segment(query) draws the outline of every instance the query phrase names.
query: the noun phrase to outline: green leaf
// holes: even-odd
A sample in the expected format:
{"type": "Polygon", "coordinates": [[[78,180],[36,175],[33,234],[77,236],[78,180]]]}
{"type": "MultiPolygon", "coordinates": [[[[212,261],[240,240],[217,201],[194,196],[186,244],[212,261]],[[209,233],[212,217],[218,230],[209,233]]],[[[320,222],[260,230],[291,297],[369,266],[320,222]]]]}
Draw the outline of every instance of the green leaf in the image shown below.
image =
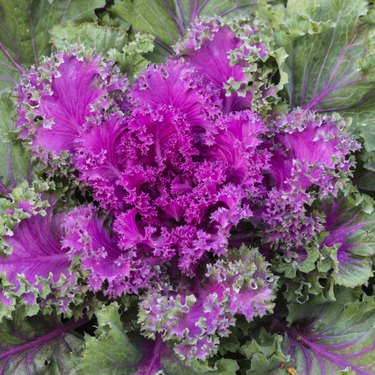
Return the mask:
{"type": "Polygon", "coordinates": [[[174,12],[172,5],[169,9],[168,3],[158,0],[154,0],[151,7],[149,0],[124,0],[120,1],[116,1],[114,6],[110,8],[112,15],[119,17],[133,26],[134,29],[155,35],[161,42],[167,45],[171,45],[178,39],[180,35],[178,27],[172,15],[174,12]]]}
{"type": "Polygon", "coordinates": [[[48,31],[56,24],[64,23],[70,21],[80,22],[93,20],[96,16],[94,10],[105,6],[105,0],[92,0],[88,2],[85,0],[73,0],[69,1],[63,0],[0,0],[0,37],[0,91],[13,86],[15,80],[17,80],[24,67],[27,67],[38,62],[41,56],[50,54],[50,47],[48,31]]]}
{"type": "Polygon", "coordinates": [[[27,151],[19,141],[12,142],[8,137],[8,133],[14,130],[13,119],[15,110],[11,94],[3,93],[0,99],[0,159],[4,164],[0,171],[0,179],[4,185],[8,187],[13,186],[26,180],[30,166],[30,158],[27,151]]]}
{"type": "Polygon", "coordinates": [[[287,375],[287,368],[289,367],[290,357],[282,351],[283,336],[279,335],[271,335],[262,328],[258,337],[247,342],[241,347],[239,351],[246,359],[250,361],[250,369],[246,371],[246,375],[287,375]]]}
{"type": "Polygon", "coordinates": [[[375,75],[373,68],[375,61],[375,50],[373,40],[374,35],[372,14],[368,14],[368,5],[366,0],[288,0],[283,22],[275,32],[276,37],[281,46],[285,48],[289,56],[287,62],[290,78],[288,88],[288,94],[291,107],[298,105],[313,109],[326,110],[334,110],[356,106],[365,99],[367,94],[374,86],[375,75]]]}
{"type": "Polygon", "coordinates": [[[214,367],[210,367],[206,362],[195,361],[187,365],[179,361],[175,361],[167,358],[163,360],[163,367],[165,372],[160,374],[175,375],[234,375],[239,368],[239,367],[236,361],[231,359],[221,359],[215,362],[214,367]]]}
{"type": "Polygon", "coordinates": [[[361,296],[357,297],[345,289],[338,293],[336,302],[321,304],[316,301],[300,306],[292,305],[290,309],[295,318],[298,314],[302,320],[288,319],[294,323],[289,327],[281,322],[275,322],[274,326],[279,331],[285,331],[286,337],[283,346],[283,353],[289,353],[295,364],[296,374],[308,374],[321,375],[326,374],[339,375],[345,373],[353,374],[370,375],[374,374],[375,368],[375,302],[373,297],[361,296]],[[296,309],[301,309],[300,313],[296,313],[296,309]]]}
{"type": "Polygon", "coordinates": [[[50,39],[54,46],[59,50],[69,49],[77,45],[83,45],[85,49],[93,53],[107,55],[109,50],[112,49],[121,50],[126,44],[128,40],[128,36],[126,31],[120,28],[116,28],[105,26],[100,26],[93,23],[84,23],[80,24],[68,23],[67,24],[54,26],[50,32],[51,39],[50,39]]]}
{"type": "Polygon", "coordinates": [[[139,361],[142,357],[130,341],[125,331],[120,316],[118,303],[113,303],[96,312],[96,316],[98,320],[98,327],[95,333],[95,338],[87,335],[85,338],[86,343],[81,362],[79,366],[79,374],[86,374],[121,375],[134,374],[137,368],[130,366],[139,361]]]}
{"type": "Polygon", "coordinates": [[[150,35],[138,33],[129,37],[128,33],[122,28],[116,28],[108,26],[101,26],[90,23],[76,24],[68,23],[68,24],[55,26],[51,31],[51,40],[54,46],[59,50],[64,50],[80,45],[84,46],[85,51],[94,54],[102,54],[119,65],[123,73],[126,73],[131,80],[148,66],[149,62],[144,56],[154,50],[153,37],[150,35]]]}
{"type": "Polygon", "coordinates": [[[352,122],[352,128],[355,135],[363,140],[364,151],[361,156],[364,163],[364,167],[369,170],[375,171],[375,98],[375,90],[371,97],[364,103],[340,112],[343,117],[352,122]]]}
{"type": "Polygon", "coordinates": [[[86,322],[86,320],[76,321],[72,320],[62,325],[55,316],[44,317],[40,316],[25,319],[21,311],[18,311],[13,315],[12,320],[5,320],[0,325],[1,342],[0,349],[0,373],[6,375],[37,375],[44,374],[65,375],[72,374],[78,362],[78,354],[82,348],[83,340],[70,333],[72,331],[86,322]]]}
{"type": "Polygon", "coordinates": [[[129,42],[123,47],[121,51],[112,48],[109,52],[109,58],[117,63],[120,67],[122,72],[126,73],[131,81],[141,73],[150,63],[148,54],[152,53],[154,50],[154,46],[153,39],[150,35],[137,33],[137,34],[131,36],[129,42]]]}
{"type": "Polygon", "coordinates": [[[131,25],[136,31],[140,31],[152,34],[156,37],[159,43],[168,50],[179,38],[184,35],[191,21],[197,17],[208,16],[216,16],[233,15],[245,10],[254,9],[258,1],[234,0],[196,0],[192,1],[186,0],[154,0],[151,7],[149,0],[116,0],[115,5],[109,9],[113,17],[119,17],[131,25]]]}

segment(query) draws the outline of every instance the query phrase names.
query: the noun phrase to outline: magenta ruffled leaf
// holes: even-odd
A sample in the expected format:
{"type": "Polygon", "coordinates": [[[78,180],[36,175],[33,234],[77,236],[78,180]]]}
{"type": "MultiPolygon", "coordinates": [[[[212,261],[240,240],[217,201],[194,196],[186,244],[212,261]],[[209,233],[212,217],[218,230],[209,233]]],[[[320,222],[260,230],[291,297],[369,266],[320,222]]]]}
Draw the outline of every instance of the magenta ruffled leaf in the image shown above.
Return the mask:
{"type": "Polygon", "coordinates": [[[19,287],[18,275],[22,274],[29,283],[37,285],[37,277],[48,278],[51,272],[56,283],[62,274],[69,276],[70,274],[68,270],[70,263],[65,251],[61,248],[60,242],[62,234],[61,231],[61,220],[62,218],[60,214],[53,214],[52,209],[49,209],[45,217],[38,215],[22,221],[14,230],[13,235],[6,238],[6,240],[13,250],[11,254],[0,261],[0,270],[5,274],[8,281],[19,287]]]}
{"type": "MultiPolygon", "coordinates": [[[[43,211],[26,216],[4,239],[10,250],[7,255],[0,258],[1,292],[7,301],[11,301],[10,306],[17,305],[24,305],[26,316],[34,316],[39,310],[49,311],[53,308],[71,317],[71,302],[80,301],[87,288],[78,283],[78,274],[73,270],[71,262],[61,244],[62,236],[62,229],[61,224],[65,213],[53,213],[53,207],[49,207],[45,216],[43,216],[43,211]]],[[[2,315],[9,317],[9,309],[5,309],[2,315]]]]}
{"type": "Polygon", "coordinates": [[[117,114],[110,116],[99,126],[97,126],[81,134],[75,141],[76,152],[73,159],[73,164],[80,171],[79,179],[93,188],[93,192],[95,199],[101,203],[104,209],[109,209],[112,207],[116,209],[120,208],[122,196],[121,191],[118,181],[121,175],[122,167],[116,151],[119,146],[122,134],[125,130],[125,120],[117,114]]]}
{"type": "Polygon", "coordinates": [[[219,92],[186,62],[172,60],[157,68],[151,67],[136,81],[130,93],[132,106],[130,115],[120,120],[115,114],[100,125],[85,132],[75,141],[79,152],[75,154],[74,163],[80,173],[80,179],[88,183],[102,207],[111,212],[115,218],[114,228],[121,250],[141,258],[148,257],[153,264],[175,261],[185,274],[192,275],[200,260],[209,252],[219,255],[226,251],[229,233],[241,220],[252,216],[248,198],[257,199],[265,192],[262,187],[263,173],[268,164],[269,154],[262,146],[262,138],[267,130],[260,116],[250,111],[234,114],[223,115],[220,110],[219,92]]]}
{"type": "Polygon", "coordinates": [[[329,195],[336,195],[340,190],[344,190],[355,163],[351,153],[359,148],[359,144],[347,134],[347,124],[343,120],[327,115],[319,115],[311,111],[297,108],[277,121],[274,130],[274,140],[267,145],[273,154],[270,161],[269,176],[269,192],[263,206],[261,215],[266,224],[266,237],[275,244],[285,244],[290,247],[297,247],[305,245],[311,238],[322,230],[322,215],[312,209],[314,202],[329,195]]]}
{"type": "Polygon", "coordinates": [[[162,65],[149,67],[134,83],[130,91],[130,95],[136,105],[150,105],[154,107],[162,105],[171,105],[186,116],[187,120],[199,131],[200,128],[205,129],[216,116],[220,114],[220,110],[222,103],[219,97],[219,88],[209,80],[205,80],[198,71],[184,62],[179,60],[168,60],[166,64],[162,65]]]}
{"type": "Polygon", "coordinates": [[[337,193],[337,185],[342,175],[350,175],[351,169],[355,165],[353,159],[348,155],[359,149],[360,145],[353,138],[346,134],[348,127],[345,121],[337,117],[326,115],[319,115],[311,111],[298,108],[285,115],[276,123],[274,146],[277,150],[272,160],[271,174],[275,185],[279,187],[285,187],[289,184],[297,185],[307,189],[314,185],[319,186],[322,194],[337,193]]]}
{"type": "MultiPolygon", "coordinates": [[[[247,167],[256,164],[250,157],[262,159],[261,152],[256,149],[261,140],[251,141],[241,135],[235,144],[226,143],[222,148],[223,140],[227,135],[234,137],[229,124],[223,120],[221,129],[217,129],[210,146],[202,145],[196,139],[193,126],[173,108],[161,105],[158,109],[140,109],[135,111],[129,124],[130,134],[125,138],[120,150],[123,160],[124,170],[121,183],[126,193],[123,199],[124,203],[131,206],[131,210],[122,213],[118,216],[114,227],[119,236],[120,245],[125,248],[150,252],[164,262],[178,256],[180,270],[190,275],[206,251],[218,254],[225,252],[229,231],[242,219],[251,216],[251,211],[246,203],[247,189],[245,178],[234,178],[234,162],[238,165],[243,164],[244,173],[250,174],[256,187],[258,181],[262,181],[262,171],[258,165],[247,171],[247,167]],[[213,156],[221,146],[224,153],[236,155],[236,159],[223,157],[221,161],[213,156]]],[[[261,121],[255,114],[242,117],[245,129],[253,128],[255,138],[265,130],[261,121]]]]}
{"type": "Polygon", "coordinates": [[[229,335],[229,328],[235,324],[235,315],[243,315],[248,321],[252,321],[255,316],[263,316],[273,308],[273,297],[274,279],[267,268],[267,264],[257,251],[246,248],[231,252],[228,259],[221,259],[216,263],[208,265],[205,277],[197,277],[190,282],[182,282],[178,287],[161,284],[158,289],[152,289],[141,299],[139,315],[139,321],[146,336],[154,340],[159,333],[164,341],[173,343],[174,350],[181,360],[205,359],[216,353],[221,338],[229,335]]]}
{"type": "Polygon", "coordinates": [[[42,157],[49,153],[58,157],[62,152],[73,152],[75,139],[89,124],[101,119],[105,112],[118,105],[111,95],[117,92],[124,92],[127,87],[127,79],[118,77],[118,70],[109,63],[102,61],[100,57],[82,57],[76,52],[57,54],[45,61],[44,65],[37,68],[32,68],[29,72],[25,73],[23,81],[17,88],[19,118],[17,124],[20,128],[20,137],[31,138],[34,155],[42,157]]]}
{"type": "Polygon", "coordinates": [[[155,276],[156,269],[152,269],[152,265],[148,259],[139,257],[132,251],[122,251],[116,244],[116,239],[112,237],[107,227],[104,218],[100,216],[93,206],[90,205],[76,208],[65,217],[64,224],[65,233],[62,243],[68,257],[72,259],[76,257],[79,259],[82,271],[88,271],[87,277],[90,289],[94,291],[102,291],[106,294],[113,297],[120,296],[124,293],[137,293],[139,289],[147,287],[151,278],[155,276]],[[105,284],[108,286],[104,289],[105,284]]]}
{"type": "Polygon", "coordinates": [[[235,111],[252,108],[258,97],[266,96],[272,93],[262,85],[258,86],[255,81],[261,77],[261,74],[253,75],[254,68],[257,60],[266,60],[267,56],[266,47],[257,39],[257,30],[247,26],[245,35],[237,36],[234,29],[218,20],[199,22],[198,21],[192,25],[187,37],[178,47],[179,56],[180,55],[209,81],[213,82],[220,89],[220,97],[223,101],[223,112],[235,111]]]}

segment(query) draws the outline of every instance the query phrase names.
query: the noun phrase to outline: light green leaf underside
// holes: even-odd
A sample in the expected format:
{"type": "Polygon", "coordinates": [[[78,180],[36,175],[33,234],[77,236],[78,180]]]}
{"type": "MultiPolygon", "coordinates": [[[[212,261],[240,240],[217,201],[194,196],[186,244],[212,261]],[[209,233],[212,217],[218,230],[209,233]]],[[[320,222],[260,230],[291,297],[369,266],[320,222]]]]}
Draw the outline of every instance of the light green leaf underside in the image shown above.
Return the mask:
{"type": "Polygon", "coordinates": [[[128,375],[136,373],[136,369],[130,365],[135,364],[142,358],[136,349],[130,342],[128,337],[124,329],[120,318],[119,307],[116,302],[108,306],[105,306],[100,310],[96,314],[98,321],[98,327],[95,337],[86,336],[86,340],[85,350],[79,368],[79,374],[89,375],[93,374],[102,375],[128,375]]]}
{"type": "Polygon", "coordinates": [[[326,109],[330,110],[350,107],[359,104],[374,84],[375,75],[372,67],[375,61],[373,22],[370,15],[365,18],[369,9],[366,0],[289,0],[285,12],[284,24],[281,28],[281,32],[275,32],[278,43],[284,47],[289,55],[287,63],[289,68],[290,80],[288,91],[291,106],[306,105],[311,108],[326,109]]]}

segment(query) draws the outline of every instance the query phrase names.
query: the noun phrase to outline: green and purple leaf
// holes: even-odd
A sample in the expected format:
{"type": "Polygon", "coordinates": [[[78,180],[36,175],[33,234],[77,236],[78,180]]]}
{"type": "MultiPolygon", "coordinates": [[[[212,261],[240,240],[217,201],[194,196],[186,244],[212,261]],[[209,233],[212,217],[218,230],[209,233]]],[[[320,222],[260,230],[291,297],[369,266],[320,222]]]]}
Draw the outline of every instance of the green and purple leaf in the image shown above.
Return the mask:
{"type": "Polygon", "coordinates": [[[288,33],[277,35],[289,55],[287,62],[290,79],[288,87],[289,100],[291,107],[300,106],[321,111],[328,111],[345,109],[359,106],[365,99],[368,92],[374,88],[375,76],[372,67],[375,60],[373,17],[365,0],[317,0],[311,1],[289,0],[285,12],[285,22],[288,33]]]}
{"type": "Polygon", "coordinates": [[[294,362],[298,375],[338,375],[344,373],[356,375],[373,375],[375,371],[375,302],[373,297],[364,296],[355,299],[347,289],[337,294],[337,302],[331,303],[319,304],[318,300],[312,300],[308,303],[299,307],[295,304],[291,305],[289,319],[293,325],[288,326],[274,318],[273,329],[285,332],[286,338],[283,349],[285,354],[289,355],[294,362]]]}
{"type": "Polygon", "coordinates": [[[16,312],[12,320],[5,320],[0,325],[0,333],[1,337],[0,350],[0,373],[4,375],[38,375],[43,374],[66,375],[70,375],[76,366],[78,359],[78,354],[82,346],[83,340],[78,337],[73,331],[84,324],[87,320],[84,318],[77,321],[71,320],[62,325],[57,318],[52,316],[45,317],[39,316],[25,319],[22,315],[16,312]]]}
{"type": "Polygon", "coordinates": [[[115,4],[110,10],[112,17],[118,17],[132,25],[135,30],[153,34],[156,38],[156,44],[158,45],[168,53],[172,53],[171,46],[181,37],[183,37],[191,22],[198,17],[213,16],[223,16],[239,14],[239,12],[253,10],[259,1],[257,0],[250,1],[243,0],[154,0],[151,8],[149,0],[116,0],[115,4]]]}
{"type": "Polygon", "coordinates": [[[368,205],[368,200],[363,196],[349,195],[344,198],[322,204],[326,217],[325,229],[329,235],[322,241],[322,246],[332,247],[336,246],[337,252],[337,264],[334,268],[334,277],[337,284],[349,287],[355,287],[366,283],[373,274],[372,269],[372,258],[375,254],[375,216],[371,200],[368,205]]]}

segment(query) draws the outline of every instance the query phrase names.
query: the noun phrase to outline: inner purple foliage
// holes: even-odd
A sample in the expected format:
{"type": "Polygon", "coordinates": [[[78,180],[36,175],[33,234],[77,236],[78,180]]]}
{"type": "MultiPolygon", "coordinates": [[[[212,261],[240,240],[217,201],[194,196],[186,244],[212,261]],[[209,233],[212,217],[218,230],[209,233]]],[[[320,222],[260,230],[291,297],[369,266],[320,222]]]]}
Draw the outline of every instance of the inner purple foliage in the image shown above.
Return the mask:
{"type": "MultiPolygon", "coordinates": [[[[259,60],[267,59],[267,54],[265,46],[260,42],[256,40],[251,42],[252,38],[257,34],[257,30],[249,27],[246,34],[249,40],[245,43],[229,26],[223,25],[220,21],[194,22],[189,31],[187,39],[179,48],[179,54],[183,56],[186,61],[208,80],[216,84],[220,91],[220,98],[223,103],[223,113],[233,112],[251,108],[253,97],[260,94],[250,87],[249,82],[256,81],[258,77],[256,73],[249,75],[248,71],[252,69],[252,65],[246,60],[250,56],[259,60]],[[238,88],[236,92],[232,92],[228,95],[226,91],[234,82],[238,88]]],[[[272,94],[272,90],[268,90],[264,87],[260,89],[261,96],[267,96],[272,94]]]]}
{"type": "Polygon", "coordinates": [[[255,316],[264,316],[272,307],[274,280],[271,276],[263,257],[255,250],[244,249],[228,254],[228,259],[220,259],[214,264],[208,264],[206,273],[195,277],[189,284],[183,281],[176,285],[163,285],[156,287],[144,296],[140,304],[140,323],[145,332],[158,333],[162,335],[163,340],[177,340],[178,344],[173,349],[181,360],[192,359],[205,359],[216,352],[218,344],[218,337],[228,336],[230,332],[229,328],[235,324],[237,315],[243,315],[248,321],[252,321],[255,316]]]}
{"type": "Polygon", "coordinates": [[[265,59],[267,55],[263,44],[256,42],[256,30],[248,27],[246,35],[252,38],[247,44],[228,26],[214,20],[195,24],[180,48],[180,55],[159,66],[151,66],[138,78],[127,93],[127,82],[111,64],[102,62],[98,57],[78,57],[73,53],[52,57],[44,66],[32,71],[25,77],[29,82],[18,86],[20,136],[31,138],[34,154],[45,161],[44,154],[52,152],[58,161],[62,151],[69,151],[79,179],[91,188],[96,202],[112,216],[112,222],[106,225],[93,207],[82,207],[72,212],[65,222],[64,248],[70,256],[80,255],[83,269],[90,271],[89,281],[93,290],[99,290],[106,282],[109,295],[117,295],[149,286],[150,280],[163,268],[177,269],[187,277],[194,277],[199,265],[226,253],[231,232],[242,220],[249,220],[269,243],[294,248],[301,246],[322,228],[323,223],[310,209],[316,198],[328,194],[336,194],[342,186],[342,176],[348,174],[354,162],[347,156],[359,146],[345,134],[345,122],[330,116],[322,116],[300,107],[285,115],[265,120],[256,111],[258,107],[252,99],[266,95],[263,87],[247,83],[258,81],[256,74],[250,75],[252,62],[265,59]],[[236,92],[226,92],[232,81],[239,85],[236,92]]]}
{"type": "Polygon", "coordinates": [[[76,256],[80,257],[81,268],[86,271],[90,271],[88,277],[90,289],[94,291],[101,291],[104,283],[107,282],[109,287],[103,292],[114,298],[124,293],[136,293],[140,287],[146,287],[153,276],[157,273],[156,269],[152,269],[152,262],[145,262],[133,251],[122,252],[116,244],[116,240],[115,236],[111,236],[106,227],[104,219],[98,215],[94,207],[90,205],[76,208],[69,214],[65,217],[63,225],[65,231],[65,235],[62,243],[64,249],[69,250],[67,255],[71,260],[76,256]]]}
{"type": "MultiPolygon", "coordinates": [[[[263,171],[268,166],[269,152],[260,146],[267,129],[259,115],[249,109],[229,113],[223,108],[222,91],[217,82],[201,74],[192,64],[182,60],[172,60],[158,67],[151,66],[135,82],[129,94],[133,108],[129,114],[120,118],[116,116],[110,118],[102,125],[82,134],[76,141],[77,149],[74,161],[82,179],[92,186],[97,200],[115,216],[114,229],[118,237],[118,245],[124,252],[135,251],[146,259],[163,264],[167,261],[175,263],[184,274],[192,276],[197,265],[209,253],[219,255],[226,252],[230,230],[242,220],[251,217],[250,199],[258,199],[264,194],[263,171]]],[[[233,33],[228,31],[227,43],[234,38],[233,33]]],[[[219,62],[224,56],[216,56],[219,62]]]]}
{"type": "MultiPolygon", "coordinates": [[[[53,213],[53,205],[48,208],[45,216],[34,214],[29,218],[22,221],[13,229],[13,234],[4,238],[12,249],[12,253],[6,257],[0,257],[0,270],[4,275],[7,281],[1,294],[1,298],[6,305],[16,301],[25,305],[32,306],[37,302],[42,305],[56,304],[61,311],[66,311],[70,302],[74,299],[74,295],[82,291],[81,287],[77,285],[77,274],[70,270],[71,261],[61,242],[64,236],[62,225],[65,213],[53,213]],[[43,294],[42,302],[36,299],[43,294]]],[[[22,201],[20,207],[29,208],[22,201]]]]}

